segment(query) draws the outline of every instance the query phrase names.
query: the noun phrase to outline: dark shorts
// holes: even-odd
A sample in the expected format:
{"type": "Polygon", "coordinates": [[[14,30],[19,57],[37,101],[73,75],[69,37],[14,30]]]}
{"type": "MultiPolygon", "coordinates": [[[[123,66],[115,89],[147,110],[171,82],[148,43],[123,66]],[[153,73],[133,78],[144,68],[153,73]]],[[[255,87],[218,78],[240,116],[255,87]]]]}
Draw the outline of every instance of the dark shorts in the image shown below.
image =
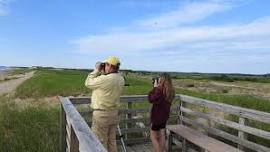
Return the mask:
{"type": "Polygon", "coordinates": [[[155,131],[159,131],[159,130],[167,128],[166,127],[166,121],[165,123],[157,124],[155,124],[151,123],[151,130],[155,131]]]}

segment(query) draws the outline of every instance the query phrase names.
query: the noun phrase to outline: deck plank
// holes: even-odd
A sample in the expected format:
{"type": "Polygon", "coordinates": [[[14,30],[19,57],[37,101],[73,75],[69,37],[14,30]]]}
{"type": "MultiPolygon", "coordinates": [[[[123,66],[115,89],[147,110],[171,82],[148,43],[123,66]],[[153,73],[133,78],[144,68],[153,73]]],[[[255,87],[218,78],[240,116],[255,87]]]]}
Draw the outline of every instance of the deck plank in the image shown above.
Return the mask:
{"type": "Polygon", "coordinates": [[[185,139],[194,144],[208,151],[217,152],[239,152],[242,151],[232,146],[226,144],[220,141],[203,134],[202,133],[188,127],[181,125],[169,125],[168,128],[170,131],[176,133],[176,134],[181,136],[185,139]]]}
{"type": "MultiPolygon", "coordinates": [[[[142,144],[130,145],[126,147],[127,151],[128,152],[152,152],[153,150],[152,151],[152,147],[151,143],[145,143],[147,144],[142,144]]],[[[118,145],[118,152],[124,152],[121,146],[122,145],[118,145]]]]}

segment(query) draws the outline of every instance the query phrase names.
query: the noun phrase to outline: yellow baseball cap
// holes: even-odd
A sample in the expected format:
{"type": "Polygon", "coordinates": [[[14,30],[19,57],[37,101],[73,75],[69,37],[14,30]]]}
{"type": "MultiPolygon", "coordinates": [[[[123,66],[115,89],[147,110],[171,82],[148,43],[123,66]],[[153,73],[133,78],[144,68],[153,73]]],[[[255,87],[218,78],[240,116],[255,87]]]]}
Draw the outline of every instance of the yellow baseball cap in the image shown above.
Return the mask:
{"type": "Polygon", "coordinates": [[[111,56],[109,57],[102,62],[107,63],[108,63],[112,65],[113,65],[117,66],[115,65],[120,64],[120,62],[118,58],[114,56],[111,56]]]}

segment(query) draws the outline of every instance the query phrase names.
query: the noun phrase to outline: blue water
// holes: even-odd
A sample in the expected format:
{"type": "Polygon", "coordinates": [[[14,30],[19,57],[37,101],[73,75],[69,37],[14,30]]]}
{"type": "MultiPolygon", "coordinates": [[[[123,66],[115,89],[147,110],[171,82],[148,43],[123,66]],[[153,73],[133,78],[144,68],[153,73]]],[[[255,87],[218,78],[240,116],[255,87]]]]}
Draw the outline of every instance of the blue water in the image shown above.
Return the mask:
{"type": "Polygon", "coordinates": [[[0,66],[0,71],[2,71],[8,69],[8,68],[4,66],[0,66]]]}

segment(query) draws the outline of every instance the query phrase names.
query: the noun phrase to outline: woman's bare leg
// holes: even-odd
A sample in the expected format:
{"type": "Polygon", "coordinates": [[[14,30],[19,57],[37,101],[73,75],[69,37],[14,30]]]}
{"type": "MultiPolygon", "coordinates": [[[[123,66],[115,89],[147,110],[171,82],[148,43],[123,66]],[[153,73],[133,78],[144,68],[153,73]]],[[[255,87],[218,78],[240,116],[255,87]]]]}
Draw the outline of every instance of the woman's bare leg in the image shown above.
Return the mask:
{"type": "Polygon", "coordinates": [[[166,137],[165,129],[161,129],[160,132],[159,141],[160,151],[163,152],[165,151],[165,146],[166,142],[165,135],[166,137]]]}
{"type": "Polygon", "coordinates": [[[158,132],[159,131],[156,131],[150,130],[150,137],[154,148],[154,152],[162,152],[160,149],[159,141],[158,132]]]}

